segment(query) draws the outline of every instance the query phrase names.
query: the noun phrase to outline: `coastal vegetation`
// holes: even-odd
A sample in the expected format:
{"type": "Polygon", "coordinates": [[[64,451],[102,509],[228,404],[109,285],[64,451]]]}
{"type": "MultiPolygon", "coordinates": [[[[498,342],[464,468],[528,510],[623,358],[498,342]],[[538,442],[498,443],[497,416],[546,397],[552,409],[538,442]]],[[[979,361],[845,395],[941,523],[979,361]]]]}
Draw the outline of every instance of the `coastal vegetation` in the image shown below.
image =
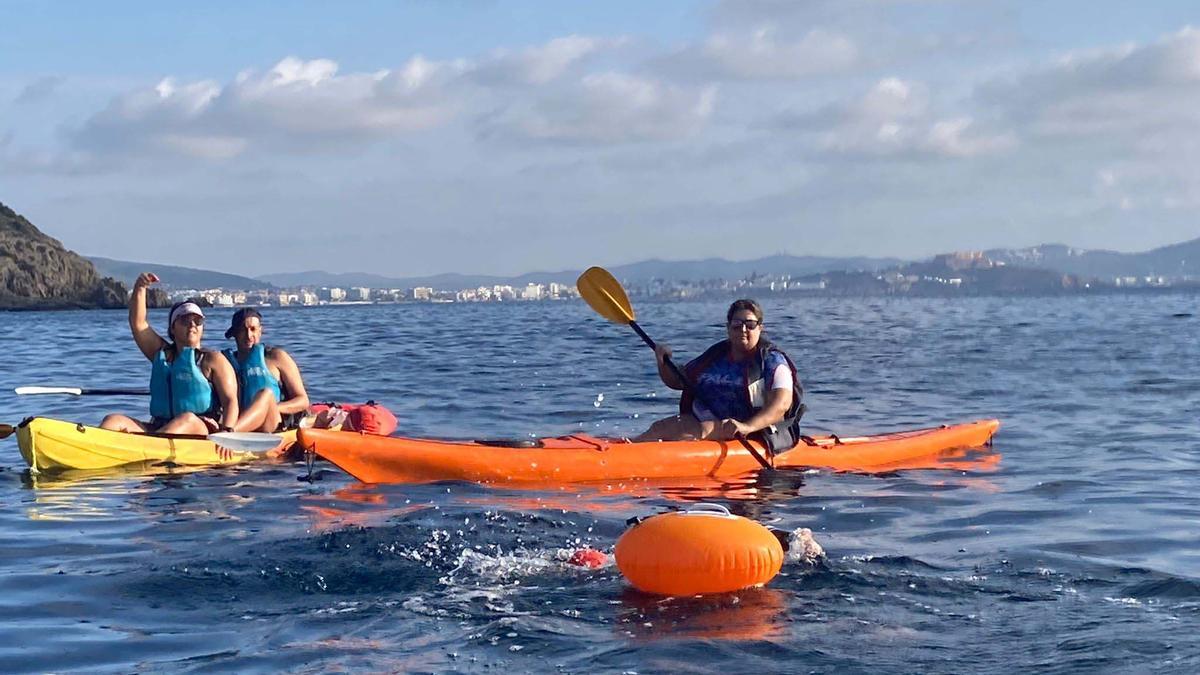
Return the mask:
{"type": "MultiPolygon", "coordinates": [[[[63,246],[61,242],[43,233],[27,219],[0,202],[0,310],[124,308],[129,291],[123,283],[110,277],[102,277],[90,261],[63,246]]],[[[161,290],[150,298],[153,306],[161,306],[169,301],[161,290]]]]}

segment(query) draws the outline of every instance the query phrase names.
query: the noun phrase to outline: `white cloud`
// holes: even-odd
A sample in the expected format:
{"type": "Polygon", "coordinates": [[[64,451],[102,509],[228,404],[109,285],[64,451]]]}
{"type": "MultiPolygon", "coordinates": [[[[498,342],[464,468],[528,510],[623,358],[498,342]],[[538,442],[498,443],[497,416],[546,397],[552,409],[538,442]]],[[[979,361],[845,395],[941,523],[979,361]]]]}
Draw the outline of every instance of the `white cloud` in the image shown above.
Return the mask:
{"type": "Polygon", "coordinates": [[[1085,136],[1104,133],[1146,131],[1179,125],[1191,128],[1200,120],[1200,110],[1195,106],[1200,95],[1200,30],[1187,27],[1148,45],[1123,45],[1114,49],[1084,51],[1067,54],[1048,66],[981,88],[979,99],[1006,112],[1013,120],[1027,125],[1031,133],[1049,136],[1085,136]]]}
{"type": "Polygon", "coordinates": [[[975,121],[968,117],[960,117],[934,122],[927,131],[922,142],[923,146],[934,154],[950,157],[969,157],[992,154],[1008,150],[1017,142],[1015,136],[1010,133],[995,133],[975,132],[975,121]]]}
{"type": "Polygon", "coordinates": [[[842,72],[856,65],[859,59],[859,51],[854,41],[846,35],[821,29],[810,29],[805,32],[792,34],[775,25],[766,24],[742,31],[724,31],[712,34],[701,42],[684,47],[655,60],[656,69],[668,76],[682,80],[754,81],[793,80],[842,72]]]}
{"type": "Polygon", "coordinates": [[[514,137],[518,139],[572,143],[618,143],[686,138],[699,132],[712,114],[717,92],[716,86],[690,88],[667,84],[660,81],[616,72],[587,75],[576,83],[544,94],[528,102],[514,101],[502,111],[481,121],[481,134],[486,137],[514,137]]]}
{"type": "Polygon", "coordinates": [[[343,74],[334,60],[285,58],[265,72],[247,70],[225,85],[209,80],[179,83],[173,78],[115,97],[105,109],[91,116],[71,137],[77,149],[100,154],[133,156],[160,152],[210,160],[226,160],[263,148],[290,152],[325,151],[337,144],[395,137],[446,125],[463,112],[525,107],[525,112],[506,118],[527,136],[547,139],[597,141],[674,136],[689,130],[711,110],[712,94],[697,94],[698,102],[688,102],[686,91],[624,75],[571,74],[590,55],[625,44],[624,38],[605,39],[571,35],[521,50],[498,50],[478,60],[432,61],[416,55],[398,68],[343,74]],[[520,84],[534,92],[514,94],[506,89],[520,84]]]}
{"type": "Polygon", "coordinates": [[[576,35],[551,39],[548,43],[519,50],[497,50],[472,68],[472,77],[483,85],[505,85],[509,84],[544,85],[563,76],[591,56],[604,50],[616,48],[627,43],[625,38],[607,39],[576,35]]]}
{"type": "Polygon", "coordinates": [[[854,65],[858,57],[858,48],[847,36],[818,29],[814,29],[795,39],[781,37],[776,26],[762,26],[747,34],[717,34],[707,39],[700,50],[716,72],[727,77],[742,79],[795,79],[817,74],[839,72],[854,65]]]}
{"type": "Polygon", "coordinates": [[[428,128],[446,122],[455,112],[442,85],[462,72],[462,64],[429,62],[418,55],[398,69],[340,75],[336,63],[322,59],[307,61],[288,57],[266,72],[244,71],[226,86],[210,80],[180,84],[168,77],[152,87],[134,91],[115,98],[106,109],[91,117],[73,136],[77,146],[90,151],[115,154],[162,150],[205,159],[227,159],[242,154],[255,145],[273,145],[303,152],[307,145],[391,135],[428,128]]]}
{"type": "Polygon", "coordinates": [[[975,101],[1008,124],[1015,134],[1052,153],[1063,179],[1075,175],[1081,188],[1091,182],[1091,196],[1104,206],[1125,211],[1156,205],[1174,209],[1181,205],[1200,206],[1200,176],[1194,169],[1200,147],[1200,30],[1189,26],[1147,44],[1126,44],[1111,48],[1070,52],[1047,64],[980,87],[975,101]],[[1106,167],[1096,173],[1097,164],[1106,167]]]}
{"type": "Polygon", "coordinates": [[[923,83],[889,77],[880,80],[858,98],[834,104],[812,113],[782,116],[778,121],[778,128],[796,133],[815,135],[817,147],[836,154],[873,156],[912,155],[953,158],[963,158],[996,153],[1011,149],[1017,140],[1011,133],[982,130],[971,116],[961,114],[947,117],[939,117],[932,108],[928,86],[923,83]]]}

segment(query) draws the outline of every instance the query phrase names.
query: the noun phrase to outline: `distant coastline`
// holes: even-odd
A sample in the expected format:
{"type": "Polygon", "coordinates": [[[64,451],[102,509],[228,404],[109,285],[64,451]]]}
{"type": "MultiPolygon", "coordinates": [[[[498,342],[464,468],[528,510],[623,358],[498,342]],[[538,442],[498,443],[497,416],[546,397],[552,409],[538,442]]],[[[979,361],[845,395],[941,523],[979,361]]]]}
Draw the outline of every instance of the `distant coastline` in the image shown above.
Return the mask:
{"type": "MultiPolygon", "coordinates": [[[[717,259],[686,261],[649,260],[609,268],[633,297],[658,300],[783,295],[826,297],[945,297],[1097,294],[1139,292],[1194,292],[1200,288],[1200,238],[1140,253],[1082,250],[1055,243],[1030,248],[951,252],[913,263],[891,258],[797,256],[779,255],[744,261],[717,259]]],[[[194,297],[219,308],[246,305],[273,306],[426,302],[431,303],[553,301],[577,299],[574,283],[579,271],[531,273],[509,278],[456,273],[403,279],[361,274],[302,273],[254,278],[200,269],[79,256],[43,233],[14,211],[0,204],[0,264],[7,284],[0,290],[0,309],[16,310],[122,308],[127,299],[126,285],[142,271],[154,271],[164,282],[156,292],[156,303],[194,297]],[[362,282],[357,284],[297,283],[281,286],[270,281],[341,280],[362,282]]]]}
{"type": "MultiPolygon", "coordinates": [[[[979,252],[960,252],[936,256],[930,261],[900,265],[877,271],[837,271],[804,275],[755,273],[742,279],[674,280],[652,278],[648,281],[623,280],[629,295],[646,299],[680,300],[738,296],[897,297],[1037,296],[1110,293],[1148,290],[1193,291],[1200,289],[1200,279],[1153,276],[1122,276],[1110,278],[1089,278],[1041,268],[1012,265],[979,252]]],[[[499,285],[454,289],[420,286],[409,288],[334,287],[275,289],[176,289],[176,298],[198,297],[215,306],[263,305],[270,306],[424,302],[501,302],[566,300],[577,298],[579,293],[572,284],[528,282],[525,286],[499,285]]]]}

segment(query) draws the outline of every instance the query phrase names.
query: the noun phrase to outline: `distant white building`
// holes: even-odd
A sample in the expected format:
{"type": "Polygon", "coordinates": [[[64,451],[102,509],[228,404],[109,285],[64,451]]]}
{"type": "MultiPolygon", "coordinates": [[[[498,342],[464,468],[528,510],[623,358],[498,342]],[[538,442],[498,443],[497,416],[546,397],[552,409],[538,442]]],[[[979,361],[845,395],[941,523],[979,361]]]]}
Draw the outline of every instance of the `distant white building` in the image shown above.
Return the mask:
{"type": "Polygon", "coordinates": [[[339,288],[330,288],[328,291],[330,302],[340,302],[345,300],[347,296],[346,290],[339,288]]]}
{"type": "Polygon", "coordinates": [[[361,301],[366,301],[370,300],[370,289],[365,287],[356,287],[351,289],[353,293],[353,299],[361,301]]]}
{"type": "Polygon", "coordinates": [[[317,305],[319,302],[319,298],[316,293],[308,291],[302,291],[300,299],[304,305],[317,305]]]}
{"type": "Polygon", "coordinates": [[[529,283],[521,294],[522,299],[527,300],[539,300],[543,297],[544,287],[540,284],[529,283]]]}
{"type": "MultiPolygon", "coordinates": [[[[827,286],[824,280],[813,282],[808,282],[792,281],[788,282],[786,288],[790,290],[822,290],[827,286]]],[[[905,280],[901,274],[895,280],[889,279],[889,283],[900,283],[905,280]]]]}
{"type": "Polygon", "coordinates": [[[433,289],[430,287],[416,287],[412,289],[412,296],[414,300],[421,301],[431,301],[433,294],[433,289]]]}

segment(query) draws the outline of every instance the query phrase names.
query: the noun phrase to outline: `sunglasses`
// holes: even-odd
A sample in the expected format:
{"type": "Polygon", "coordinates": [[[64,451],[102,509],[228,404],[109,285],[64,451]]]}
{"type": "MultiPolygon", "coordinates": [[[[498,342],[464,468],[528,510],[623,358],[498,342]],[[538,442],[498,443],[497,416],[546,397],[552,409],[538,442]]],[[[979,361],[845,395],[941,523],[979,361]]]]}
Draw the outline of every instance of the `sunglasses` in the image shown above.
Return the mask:
{"type": "Polygon", "coordinates": [[[203,326],[205,322],[204,317],[199,316],[192,314],[175,319],[178,322],[182,322],[188,325],[203,326]]]}
{"type": "Polygon", "coordinates": [[[746,330],[751,331],[758,329],[762,325],[761,321],[754,319],[745,319],[741,320],[734,320],[729,322],[728,327],[735,330],[744,327],[746,330]]]}

